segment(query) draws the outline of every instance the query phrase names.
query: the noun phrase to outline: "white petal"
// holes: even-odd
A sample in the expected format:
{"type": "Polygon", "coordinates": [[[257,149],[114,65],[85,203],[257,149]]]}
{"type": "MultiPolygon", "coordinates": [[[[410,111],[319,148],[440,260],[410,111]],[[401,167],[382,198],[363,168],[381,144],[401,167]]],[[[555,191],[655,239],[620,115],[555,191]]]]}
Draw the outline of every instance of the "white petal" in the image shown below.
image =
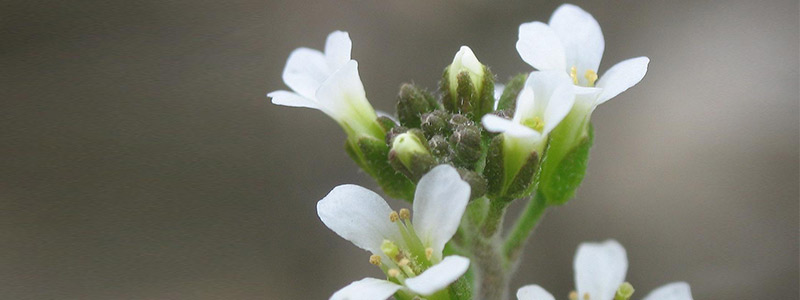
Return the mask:
{"type": "Polygon", "coordinates": [[[322,84],[317,91],[316,96],[317,102],[321,110],[322,110],[339,122],[357,122],[362,119],[373,121],[377,117],[373,109],[366,98],[365,91],[358,72],[358,63],[354,60],[350,60],[344,66],[337,70],[326,80],[322,84]]]}
{"type": "Polygon", "coordinates": [[[295,93],[287,91],[279,90],[267,94],[267,98],[268,97],[272,98],[272,103],[278,105],[288,106],[293,107],[306,107],[308,108],[319,109],[314,101],[307,98],[301,96],[295,93]]]}
{"type": "Polygon", "coordinates": [[[541,71],[531,73],[526,84],[532,87],[535,95],[536,102],[536,111],[544,109],[542,118],[544,122],[544,127],[541,134],[546,135],[568,114],[574,103],[575,97],[572,84],[569,77],[566,73],[558,71],[541,71]]]}
{"type": "Polygon", "coordinates": [[[498,132],[517,137],[524,137],[537,138],[541,135],[534,130],[525,126],[492,114],[483,115],[482,122],[483,126],[490,132],[498,132]]]}
{"type": "Polygon", "coordinates": [[[384,239],[395,241],[402,241],[401,236],[396,225],[390,222],[389,216],[392,211],[386,202],[377,194],[365,188],[355,185],[340,185],[335,188],[317,204],[317,211],[320,218],[325,225],[342,237],[350,241],[357,246],[376,254],[381,253],[380,246],[384,239]]]}
{"type": "Polygon", "coordinates": [[[380,300],[387,299],[400,289],[403,287],[391,282],[374,278],[365,278],[361,280],[353,282],[335,293],[330,297],[330,300],[380,300]]]}
{"type": "Polygon", "coordinates": [[[383,111],[379,110],[375,110],[377,116],[380,117],[386,117],[390,119],[396,123],[399,123],[398,119],[393,115],[390,113],[383,111]]]}
{"type": "Polygon", "coordinates": [[[434,257],[439,258],[445,245],[457,231],[470,196],[470,185],[462,180],[456,169],[448,165],[439,165],[431,170],[420,179],[416,189],[413,205],[413,224],[416,231],[423,244],[432,248],[434,257]]]}
{"type": "Polygon", "coordinates": [[[414,292],[424,296],[428,296],[436,292],[445,288],[449,285],[454,282],[467,271],[470,262],[468,258],[455,255],[444,257],[442,261],[428,269],[421,274],[415,277],[406,279],[405,286],[414,292]]]}
{"type": "Polygon", "coordinates": [[[649,58],[645,57],[638,57],[623,61],[615,65],[603,74],[596,86],[603,89],[598,98],[597,103],[599,105],[614,97],[640,82],[647,72],[649,62],[649,58]]]}
{"type": "Polygon", "coordinates": [[[494,102],[493,109],[496,110],[498,106],[499,102],[499,100],[501,97],[504,91],[505,87],[506,86],[500,83],[496,83],[494,89],[494,102]]]}
{"type": "Polygon", "coordinates": [[[322,53],[316,50],[307,48],[298,48],[291,53],[288,59],[282,75],[284,82],[293,90],[302,96],[311,99],[315,99],[315,93],[320,86],[329,76],[331,72],[327,66],[325,59],[322,53]]]}
{"type": "Polygon", "coordinates": [[[613,240],[608,240],[602,243],[582,243],[578,249],[574,260],[575,278],[576,288],[581,298],[587,292],[592,300],[612,300],[617,289],[623,282],[626,274],[628,263],[625,249],[617,242],[613,240]]]}
{"type": "Polygon", "coordinates": [[[554,296],[541,287],[537,285],[528,285],[521,288],[517,291],[517,296],[518,300],[555,300],[554,296]]]}
{"type": "Polygon", "coordinates": [[[532,75],[529,75],[523,88],[517,97],[516,102],[515,113],[513,119],[513,121],[517,123],[521,123],[525,120],[533,119],[537,115],[536,106],[537,105],[533,88],[530,84],[532,75]]]}
{"type": "Polygon", "coordinates": [[[351,52],[352,44],[348,32],[339,31],[335,31],[327,36],[325,47],[325,57],[329,70],[334,71],[346,64],[351,58],[351,52]]]}
{"type": "Polygon", "coordinates": [[[604,51],[604,39],[599,25],[595,19],[587,12],[577,6],[570,4],[563,4],[554,12],[549,22],[549,26],[557,33],[564,48],[566,55],[566,64],[567,68],[574,66],[577,68],[579,77],[583,77],[584,72],[587,70],[597,71],[604,51]]]}
{"type": "Polygon", "coordinates": [[[654,290],[647,295],[643,300],[692,300],[691,290],[689,284],[685,282],[675,282],[660,287],[654,290]]]}
{"type": "Polygon", "coordinates": [[[516,45],[517,50],[522,59],[531,66],[539,70],[558,70],[562,71],[567,68],[566,63],[565,49],[555,31],[551,29],[548,25],[540,22],[531,22],[520,25],[519,30],[519,38],[516,45]]]}

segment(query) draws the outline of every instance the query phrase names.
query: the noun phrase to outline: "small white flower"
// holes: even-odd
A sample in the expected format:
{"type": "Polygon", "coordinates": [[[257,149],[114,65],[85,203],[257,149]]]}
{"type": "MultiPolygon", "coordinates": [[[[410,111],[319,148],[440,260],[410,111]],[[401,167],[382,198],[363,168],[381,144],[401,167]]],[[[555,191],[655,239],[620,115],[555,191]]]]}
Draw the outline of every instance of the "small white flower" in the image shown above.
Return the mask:
{"type": "Polygon", "coordinates": [[[426,296],[432,295],[448,286],[465,273],[469,265],[469,259],[454,255],[442,258],[442,252],[446,243],[452,238],[458,228],[470,195],[470,186],[461,179],[457,171],[449,165],[441,165],[434,168],[419,180],[413,204],[414,218],[411,222],[411,213],[407,210],[393,211],[381,197],[372,191],[356,185],[342,185],[335,188],[317,204],[318,215],[325,225],[342,237],[359,247],[372,253],[370,262],[380,267],[387,276],[388,280],[369,278],[354,282],[333,294],[332,299],[386,299],[396,292],[401,291],[426,296]]]}
{"type": "Polygon", "coordinates": [[[611,68],[598,80],[598,70],[604,49],[604,39],[600,28],[596,20],[589,13],[574,5],[564,3],[553,14],[548,24],[537,22],[523,23],[519,28],[519,38],[516,47],[522,59],[527,63],[539,70],[554,70],[564,72],[569,75],[578,89],[577,94],[586,96],[578,98],[580,105],[585,107],[591,112],[596,106],[605,102],[638,83],[645,75],[649,61],[648,57],[639,57],[626,60],[615,65],[611,68]]]}
{"type": "Polygon", "coordinates": [[[282,76],[285,83],[293,92],[282,90],[275,91],[268,94],[274,104],[295,107],[304,107],[318,109],[332,118],[340,124],[349,135],[367,134],[382,139],[384,134],[376,121],[377,115],[365,96],[365,91],[358,72],[358,64],[355,60],[351,60],[351,50],[352,44],[347,32],[335,31],[328,35],[325,46],[325,52],[307,48],[298,48],[291,53],[288,59],[282,76]]]}
{"type": "MultiPolygon", "coordinates": [[[[627,270],[628,263],[625,249],[617,242],[613,240],[609,240],[602,243],[582,243],[578,249],[574,261],[575,283],[577,291],[572,296],[579,299],[598,300],[613,300],[618,288],[624,281],[627,270]]],[[[658,288],[642,299],[647,300],[692,300],[690,288],[686,282],[674,282],[658,288]]],[[[538,285],[529,285],[518,289],[517,296],[519,300],[555,300],[551,294],[538,285]]]]}
{"type": "Polygon", "coordinates": [[[508,120],[492,114],[485,115],[482,119],[483,127],[492,132],[501,132],[508,136],[525,139],[533,142],[542,140],[568,114],[574,102],[575,97],[568,77],[560,72],[545,71],[531,73],[517,99],[515,112],[512,120],[508,120]]]}

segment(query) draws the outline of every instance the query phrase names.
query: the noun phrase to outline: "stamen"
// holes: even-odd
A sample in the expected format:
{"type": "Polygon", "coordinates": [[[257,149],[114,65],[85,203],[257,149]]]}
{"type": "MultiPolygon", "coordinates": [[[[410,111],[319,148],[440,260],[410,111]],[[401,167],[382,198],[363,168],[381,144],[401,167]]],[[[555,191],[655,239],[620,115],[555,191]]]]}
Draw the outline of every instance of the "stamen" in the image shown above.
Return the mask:
{"type": "Polygon", "coordinates": [[[583,300],[589,300],[590,298],[590,297],[589,293],[584,293],[583,298],[583,300]]]}
{"type": "Polygon", "coordinates": [[[594,86],[598,76],[595,71],[591,70],[587,70],[585,74],[585,77],[588,81],[589,86],[594,86]]]}
{"type": "Polygon", "coordinates": [[[403,258],[398,262],[398,266],[402,267],[407,266],[410,262],[407,258],[403,258]]]}
{"type": "Polygon", "coordinates": [[[433,249],[429,247],[425,249],[425,254],[426,258],[430,261],[432,257],[433,251],[433,249]]]}
{"type": "Polygon", "coordinates": [[[398,278],[400,275],[400,270],[392,268],[387,271],[387,275],[391,277],[398,278]]]}
{"type": "Polygon", "coordinates": [[[409,210],[404,208],[399,211],[399,215],[400,219],[406,220],[410,220],[411,214],[409,210]]]}
{"type": "Polygon", "coordinates": [[[570,76],[573,80],[573,82],[576,86],[578,84],[577,69],[575,66],[572,66],[570,70],[570,76]]]}
{"type": "Polygon", "coordinates": [[[381,266],[382,262],[381,261],[381,257],[378,255],[371,255],[369,261],[372,264],[377,266],[381,266]]]}
{"type": "Polygon", "coordinates": [[[574,290],[570,292],[568,298],[571,300],[578,300],[578,295],[577,291],[574,291],[574,290]]]}
{"type": "Polygon", "coordinates": [[[392,211],[389,216],[390,221],[394,223],[395,222],[399,220],[399,215],[396,211],[392,211]]]}

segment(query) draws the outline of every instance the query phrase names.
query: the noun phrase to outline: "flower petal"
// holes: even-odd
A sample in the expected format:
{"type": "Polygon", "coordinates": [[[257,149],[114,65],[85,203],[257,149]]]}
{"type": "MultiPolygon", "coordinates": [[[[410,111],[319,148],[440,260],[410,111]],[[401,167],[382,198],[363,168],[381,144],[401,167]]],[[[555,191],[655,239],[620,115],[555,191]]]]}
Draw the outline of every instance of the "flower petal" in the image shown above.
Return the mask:
{"type": "Polygon", "coordinates": [[[562,44],[557,33],[546,24],[539,22],[522,23],[519,28],[519,38],[516,44],[517,51],[524,61],[533,67],[539,70],[557,70],[562,71],[567,68],[566,63],[565,49],[562,44]]]}
{"type": "Polygon", "coordinates": [[[673,283],[667,284],[656,289],[649,293],[643,300],[692,300],[691,290],[689,284],[685,282],[675,282],[673,283]]]}
{"type": "Polygon", "coordinates": [[[482,119],[483,126],[490,132],[498,132],[517,137],[524,137],[537,138],[541,136],[539,133],[532,129],[520,124],[492,114],[486,114],[482,119]]]}
{"type": "Polygon", "coordinates": [[[331,74],[329,78],[323,82],[317,91],[316,96],[317,102],[321,110],[322,110],[339,122],[346,122],[356,126],[360,120],[373,121],[377,118],[372,107],[369,103],[366,97],[363,85],[358,72],[358,63],[354,60],[350,60],[342,67],[331,74]]]}
{"type": "Polygon", "coordinates": [[[517,296],[518,300],[555,300],[554,296],[541,287],[537,285],[528,285],[521,288],[517,291],[517,296]]]}
{"type": "Polygon", "coordinates": [[[587,12],[577,6],[570,4],[563,4],[554,12],[549,22],[550,28],[557,33],[565,51],[566,67],[575,66],[579,72],[579,77],[583,77],[583,72],[590,70],[597,72],[604,50],[604,39],[599,25],[595,19],[587,12]]]}
{"type": "Polygon", "coordinates": [[[307,98],[301,96],[295,93],[287,91],[279,90],[267,94],[267,98],[268,97],[272,98],[272,103],[278,105],[288,106],[293,107],[306,107],[308,108],[319,109],[314,101],[307,98]]]}
{"type": "Polygon", "coordinates": [[[454,282],[466,272],[469,266],[470,262],[468,258],[455,255],[444,257],[442,261],[428,269],[421,274],[415,277],[406,279],[405,284],[411,291],[424,296],[428,296],[436,292],[445,288],[449,285],[454,282]]]}
{"type": "Polygon", "coordinates": [[[348,33],[343,31],[334,31],[327,36],[325,47],[325,57],[329,71],[335,71],[347,63],[351,58],[352,43],[348,33]]]}
{"type": "Polygon", "coordinates": [[[315,93],[320,86],[329,76],[331,72],[327,66],[324,56],[320,51],[307,48],[298,48],[291,53],[288,59],[282,75],[284,82],[293,90],[302,96],[311,99],[315,99],[315,93]]]}
{"type": "Polygon", "coordinates": [[[615,65],[603,74],[603,75],[597,83],[597,87],[604,89],[600,94],[597,100],[597,105],[601,104],[614,97],[640,82],[647,72],[649,62],[649,58],[645,57],[638,57],[623,61],[615,65]]]}
{"type": "Polygon", "coordinates": [[[403,287],[389,281],[368,277],[358,281],[353,282],[333,294],[330,298],[330,300],[376,300],[387,299],[400,289],[403,287]]]}
{"type": "Polygon", "coordinates": [[[541,134],[546,135],[568,114],[574,103],[575,98],[572,84],[569,77],[566,73],[559,71],[541,71],[537,72],[532,72],[525,85],[533,88],[536,109],[537,113],[543,113],[542,118],[544,123],[544,127],[541,134]]]}
{"type": "Polygon", "coordinates": [[[423,244],[433,249],[434,257],[439,258],[445,245],[457,231],[470,196],[470,185],[462,180],[456,169],[448,165],[439,165],[431,170],[420,179],[416,189],[413,205],[413,224],[416,231],[423,244]]]}
{"type": "Polygon", "coordinates": [[[357,246],[376,254],[381,253],[380,246],[384,239],[395,241],[402,240],[396,225],[390,222],[389,217],[392,210],[384,200],[377,194],[365,188],[355,185],[341,185],[334,188],[330,193],[317,203],[317,211],[320,218],[325,225],[342,237],[350,241],[357,246]]]}
{"type": "Polygon", "coordinates": [[[623,282],[627,271],[628,263],[625,249],[616,241],[612,240],[608,240],[602,243],[583,243],[579,246],[574,260],[575,278],[576,288],[581,298],[588,293],[590,298],[594,300],[612,300],[617,289],[623,282]]]}

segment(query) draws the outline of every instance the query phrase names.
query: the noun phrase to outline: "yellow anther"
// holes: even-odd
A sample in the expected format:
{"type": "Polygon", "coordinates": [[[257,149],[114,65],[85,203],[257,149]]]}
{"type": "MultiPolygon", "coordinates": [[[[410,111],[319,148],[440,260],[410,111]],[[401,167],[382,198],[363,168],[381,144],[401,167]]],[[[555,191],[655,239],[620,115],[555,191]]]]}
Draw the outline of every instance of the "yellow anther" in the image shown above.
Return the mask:
{"type": "Polygon", "coordinates": [[[568,298],[571,300],[578,300],[578,293],[574,290],[570,292],[568,298]]]}
{"type": "Polygon", "coordinates": [[[395,222],[399,220],[399,215],[396,211],[392,211],[389,217],[391,222],[395,222]]]}
{"type": "Polygon", "coordinates": [[[589,300],[590,298],[590,297],[589,293],[584,293],[583,298],[583,300],[589,300]]]}
{"type": "Polygon", "coordinates": [[[399,276],[400,274],[400,270],[392,268],[387,271],[387,275],[391,277],[395,277],[395,278],[399,276]]]}
{"type": "Polygon", "coordinates": [[[577,68],[574,66],[572,66],[570,70],[570,76],[572,79],[574,84],[578,85],[577,68]]]}
{"type": "Polygon", "coordinates": [[[382,258],[378,255],[371,255],[369,261],[370,263],[374,265],[379,266],[382,264],[381,259],[382,258]]]}
{"type": "Polygon", "coordinates": [[[533,129],[541,132],[543,130],[544,124],[543,120],[542,120],[538,117],[534,117],[533,124],[533,129]]]}
{"type": "Polygon", "coordinates": [[[429,260],[431,259],[433,253],[433,249],[429,247],[430,248],[426,248],[425,251],[426,258],[429,260]]]}
{"type": "Polygon", "coordinates": [[[595,71],[591,70],[587,70],[585,74],[585,77],[588,81],[588,85],[590,86],[594,86],[595,83],[598,78],[598,76],[595,71]]]}
{"type": "Polygon", "coordinates": [[[410,220],[411,214],[409,210],[404,208],[402,209],[400,209],[399,214],[400,219],[406,220],[410,220]]]}
{"type": "Polygon", "coordinates": [[[411,262],[406,258],[402,258],[398,263],[398,265],[402,267],[407,265],[411,262]]]}

